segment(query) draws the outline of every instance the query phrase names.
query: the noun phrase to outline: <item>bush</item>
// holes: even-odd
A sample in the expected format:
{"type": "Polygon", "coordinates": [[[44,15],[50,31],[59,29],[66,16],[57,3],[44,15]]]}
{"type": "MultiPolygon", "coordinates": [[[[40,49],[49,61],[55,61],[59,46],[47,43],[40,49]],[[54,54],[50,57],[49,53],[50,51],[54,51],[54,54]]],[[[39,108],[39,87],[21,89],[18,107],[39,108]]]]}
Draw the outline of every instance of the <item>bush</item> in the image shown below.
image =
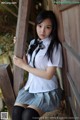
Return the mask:
{"type": "Polygon", "coordinates": [[[11,34],[8,33],[3,36],[0,36],[0,64],[2,61],[2,65],[4,62],[4,64],[7,63],[12,64],[11,61],[12,61],[12,57],[14,49],[13,37],[15,37],[11,34]]]}

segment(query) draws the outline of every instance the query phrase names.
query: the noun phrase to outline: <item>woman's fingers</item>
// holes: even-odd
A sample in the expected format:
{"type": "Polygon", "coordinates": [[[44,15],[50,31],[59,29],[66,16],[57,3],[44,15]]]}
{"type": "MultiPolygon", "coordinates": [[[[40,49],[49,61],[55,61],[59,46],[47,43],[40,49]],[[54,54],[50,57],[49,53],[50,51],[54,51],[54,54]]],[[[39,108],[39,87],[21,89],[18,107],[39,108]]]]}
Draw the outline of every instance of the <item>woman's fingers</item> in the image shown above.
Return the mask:
{"type": "Polygon", "coordinates": [[[14,54],[13,59],[13,63],[18,66],[18,64],[20,64],[19,58],[17,58],[14,54]]]}
{"type": "Polygon", "coordinates": [[[25,64],[23,60],[24,59],[19,58],[14,55],[13,57],[13,61],[14,65],[16,65],[18,67],[23,68],[24,64],[25,64]]]}
{"type": "Polygon", "coordinates": [[[15,45],[16,42],[16,36],[14,36],[13,41],[15,45]]]}
{"type": "Polygon", "coordinates": [[[14,59],[18,58],[14,55],[13,58],[14,59]]]}

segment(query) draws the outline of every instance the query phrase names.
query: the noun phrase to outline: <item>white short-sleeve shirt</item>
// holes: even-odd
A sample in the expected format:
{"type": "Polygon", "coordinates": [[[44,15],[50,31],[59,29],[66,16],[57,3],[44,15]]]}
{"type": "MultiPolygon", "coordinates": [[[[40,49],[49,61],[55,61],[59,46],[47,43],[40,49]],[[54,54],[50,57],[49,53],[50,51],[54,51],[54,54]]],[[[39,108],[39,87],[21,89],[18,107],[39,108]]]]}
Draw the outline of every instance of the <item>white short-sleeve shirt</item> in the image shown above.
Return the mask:
{"type": "MultiPolygon", "coordinates": [[[[46,38],[42,40],[45,47],[44,49],[40,49],[35,58],[35,65],[37,69],[46,70],[47,67],[50,66],[62,67],[62,49],[60,43],[58,46],[58,50],[55,46],[54,48],[52,56],[53,62],[51,62],[51,60],[47,58],[47,56],[45,54],[47,50],[51,40],[51,38],[46,38]]],[[[28,79],[26,85],[24,86],[25,90],[29,89],[29,92],[32,93],[44,92],[53,90],[58,88],[58,85],[57,78],[54,74],[53,77],[49,80],[45,79],[37,76],[33,74],[29,73],[28,79]]],[[[30,61],[29,65],[33,67],[33,61],[36,51],[37,50],[39,46],[37,46],[37,47],[34,51],[32,55],[31,62],[30,60],[30,56],[28,53],[28,62],[30,61]]],[[[30,44],[30,45],[34,44],[34,40],[32,40],[30,44]]]]}

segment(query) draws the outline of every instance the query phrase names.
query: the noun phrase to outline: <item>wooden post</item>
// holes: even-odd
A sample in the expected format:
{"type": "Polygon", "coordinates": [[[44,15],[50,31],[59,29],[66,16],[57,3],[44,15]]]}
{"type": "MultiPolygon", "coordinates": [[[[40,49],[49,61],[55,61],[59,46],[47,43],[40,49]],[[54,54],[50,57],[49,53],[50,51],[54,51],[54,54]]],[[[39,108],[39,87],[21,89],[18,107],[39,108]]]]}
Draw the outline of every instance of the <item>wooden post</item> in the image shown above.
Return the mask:
{"type": "Polygon", "coordinates": [[[12,115],[12,108],[15,101],[15,98],[13,88],[13,80],[12,73],[10,67],[11,66],[4,64],[6,65],[0,65],[0,87],[2,91],[3,96],[6,104],[9,111],[10,115],[12,115]]]}
{"type": "MultiPolygon", "coordinates": [[[[19,3],[19,8],[18,19],[16,33],[16,41],[14,54],[19,57],[22,58],[25,50],[25,46],[27,37],[28,24],[29,20],[29,16],[30,10],[31,0],[20,0],[19,3]]],[[[19,87],[23,80],[23,72],[24,74],[23,70],[15,66],[14,67],[14,87],[15,95],[17,95],[19,88],[19,87]]]]}

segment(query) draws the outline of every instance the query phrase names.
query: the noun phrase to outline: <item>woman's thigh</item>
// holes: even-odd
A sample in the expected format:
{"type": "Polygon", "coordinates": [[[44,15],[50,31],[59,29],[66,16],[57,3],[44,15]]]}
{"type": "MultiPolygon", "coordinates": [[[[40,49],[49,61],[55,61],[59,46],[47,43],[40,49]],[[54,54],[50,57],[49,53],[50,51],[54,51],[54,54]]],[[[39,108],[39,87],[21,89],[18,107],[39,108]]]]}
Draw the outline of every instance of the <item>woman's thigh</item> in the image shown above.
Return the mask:
{"type": "Polygon", "coordinates": [[[27,104],[15,103],[14,106],[17,106],[24,107],[25,109],[29,106],[27,104]]]}
{"type": "Polygon", "coordinates": [[[45,112],[40,109],[37,107],[33,105],[29,105],[28,107],[27,105],[27,108],[31,108],[38,112],[38,113],[41,117],[45,112]]]}

